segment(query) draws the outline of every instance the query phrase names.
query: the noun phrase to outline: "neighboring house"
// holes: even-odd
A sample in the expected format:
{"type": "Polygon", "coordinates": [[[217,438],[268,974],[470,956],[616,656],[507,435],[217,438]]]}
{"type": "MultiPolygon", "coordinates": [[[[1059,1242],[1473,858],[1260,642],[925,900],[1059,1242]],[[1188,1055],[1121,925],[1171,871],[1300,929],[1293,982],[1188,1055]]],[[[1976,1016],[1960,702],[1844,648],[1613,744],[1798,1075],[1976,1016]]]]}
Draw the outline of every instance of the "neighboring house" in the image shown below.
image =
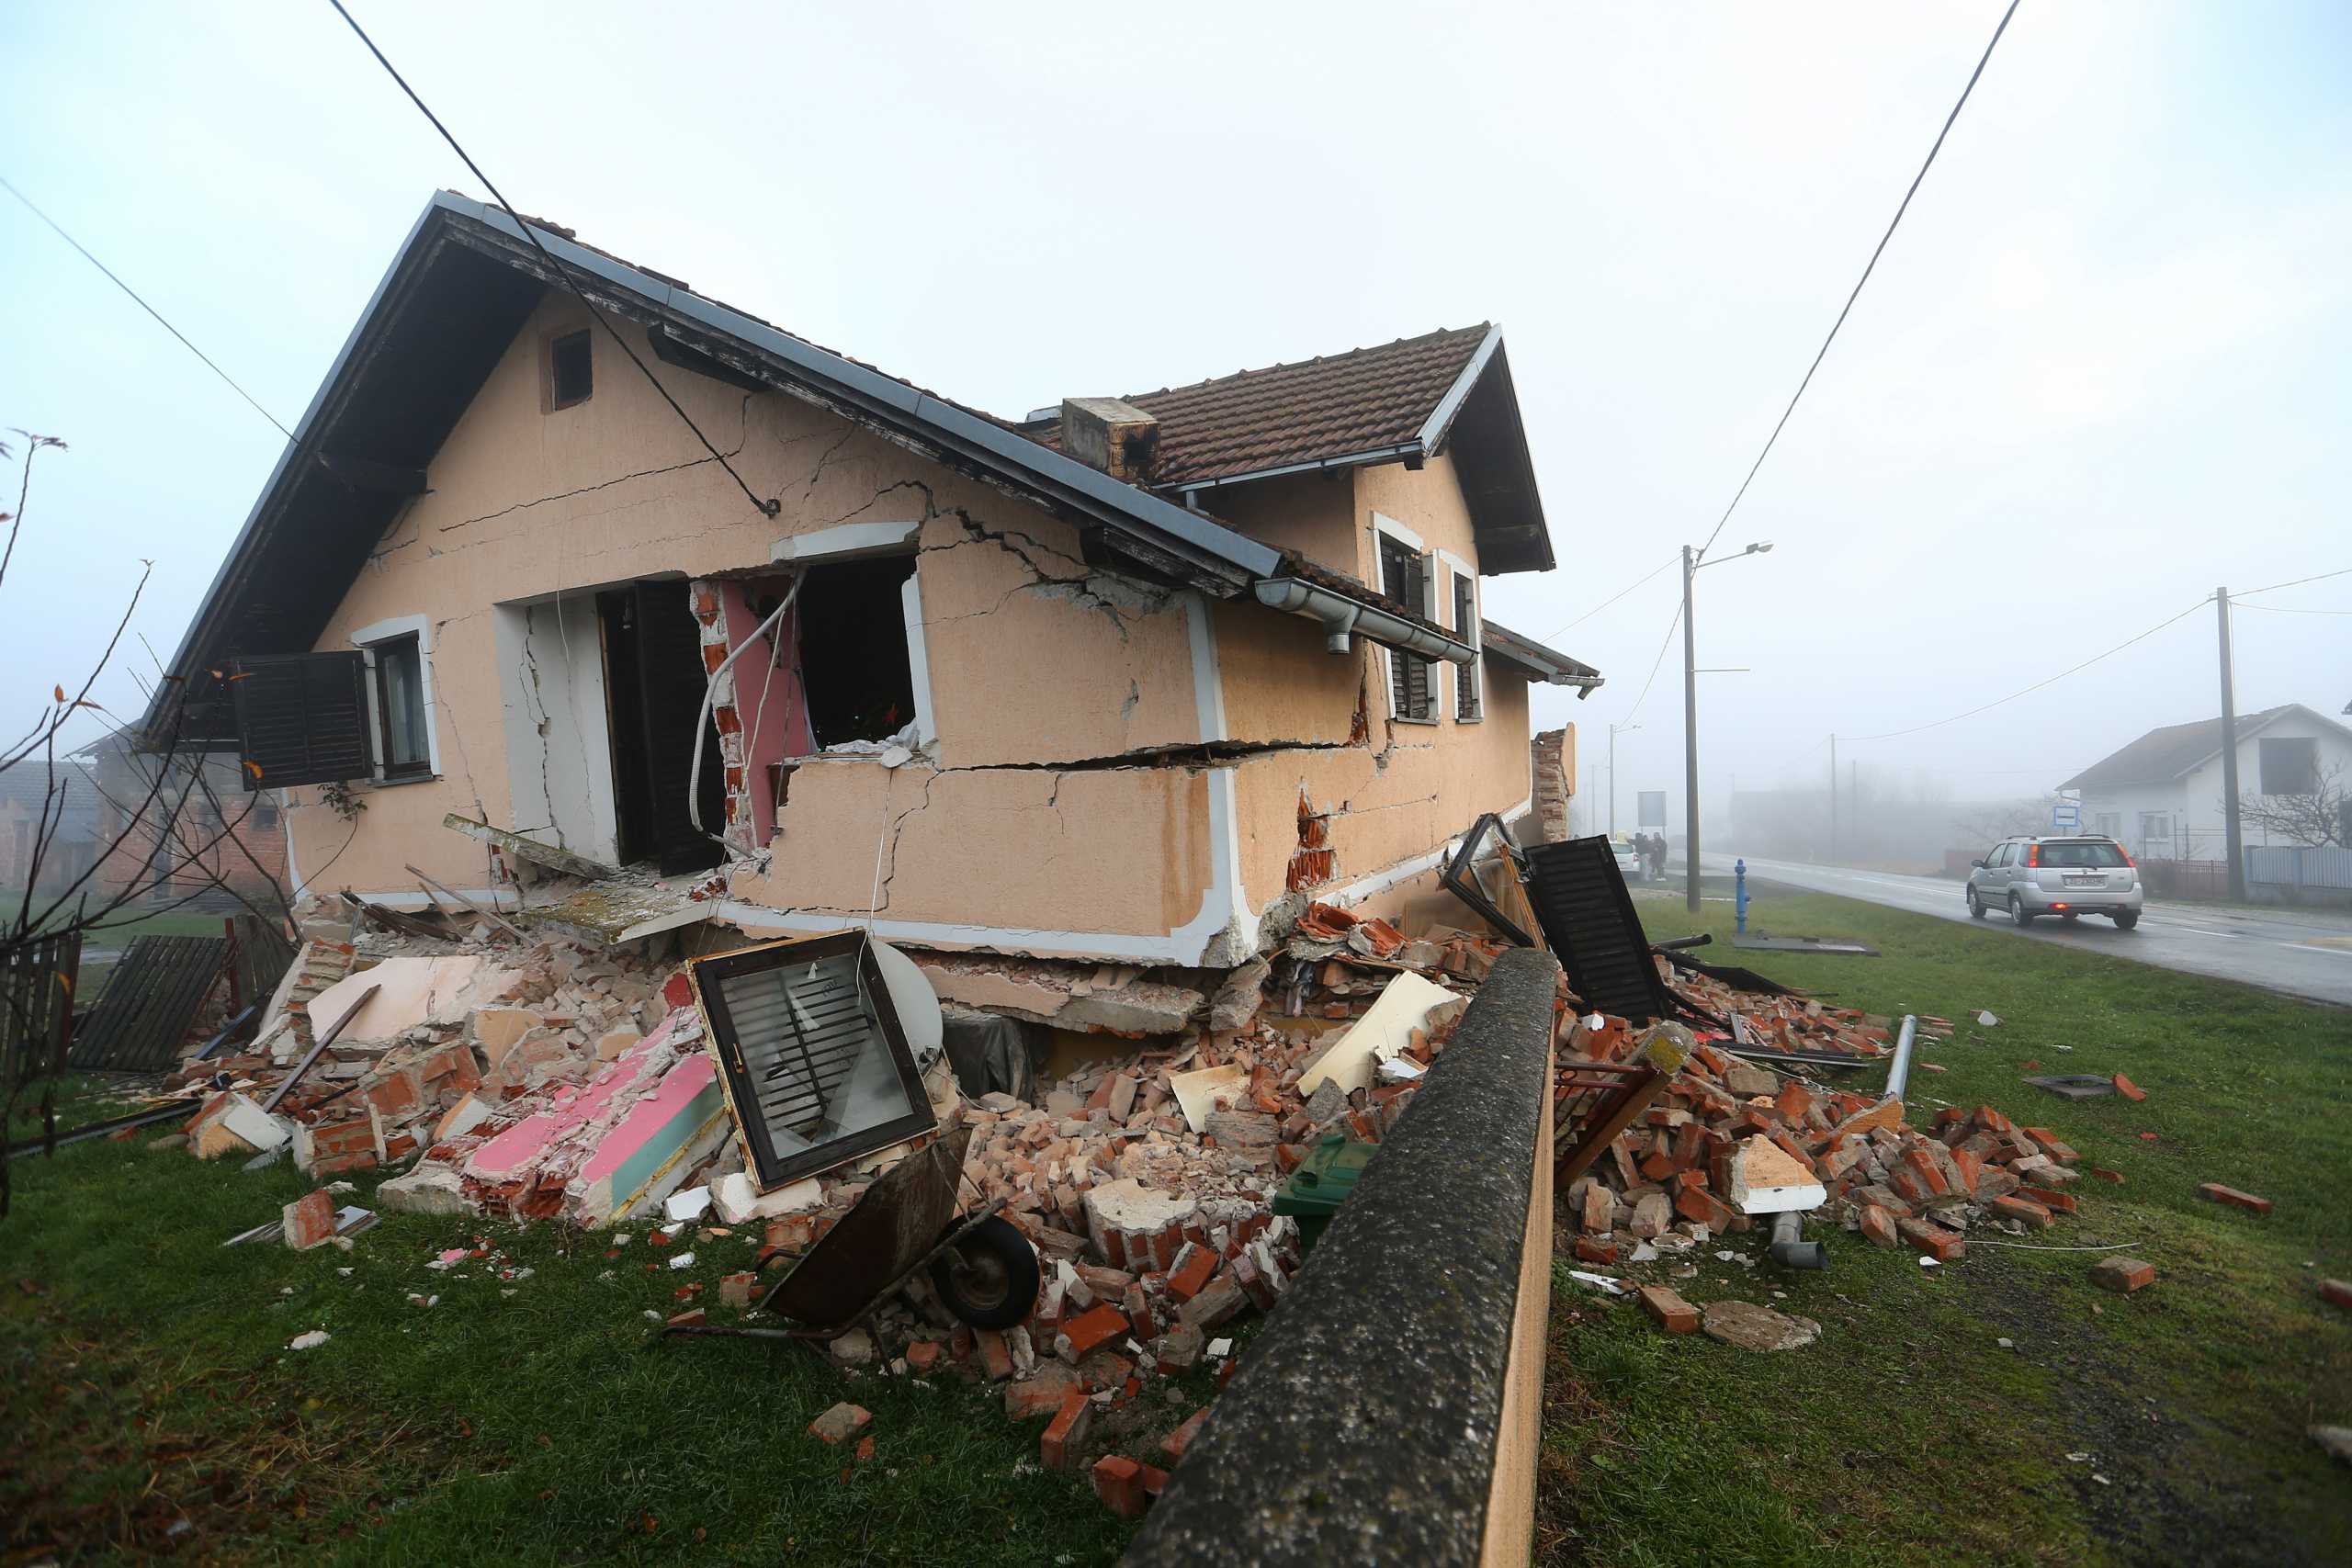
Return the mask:
{"type": "MultiPolygon", "coordinates": [[[[456,815],[608,865],[695,875],[705,896],[644,926],[713,916],[759,933],[851,927],[918,947],[1148,964],[1230,966],[1272,942],[1309,897],[1462,919],[1431,871],[1445,843],[1481,813],[1530,807],[1530,682],[1597,687],[1595,671],[1484,618],[1481,578],[1555,564],[1499,330],[1480,326],[1125,399],[1075,399],[1016,423],[964,408],[534,224],[759,500],[755,505],[502,212],[445,192],[429,202],[267,484],[173,662],[179,672],[234,668],[233,705],[189,703],[181,737],[241,751],[288,803],[294,876],[313,897],[342,888],[412,908],[424,901],[410,865],[473,897],[506,894],[513,858],[443,824],[456,815]],[[345,780],[365,811],[346,819],[311,786],[345,780]]],[[[146,718],[157,735],[183,722],[166,704],[146,718]]]]}
{"type": "MultiPolygon", "coordinates": [[[[2116,838],[2138,858],[2167,860],[2226,860],[2221,722],[2218,717],[2154,729],[2064,784],[2060,789],[2079,793],[2083,829],[2116,838]]],[[[2352,780],[2352,729],[2301,704],[2289,704],[2236,717],[2238,786],[2242,804],[2257,796],[2313,795],[2333,774],[2339,786],[2352,780]]],[[[2243,836],[2249,845],[2287,841],[2249,822],[2243,836]]]]}
{"type": "Polygon", "coordinates": [[[71,758],[60,758],[52,766],[38,753],[0,772],[0,926],[13,923],[21,907],[17,901],[31,880],[36,893],[57,893],[70,888],[90,870],[100,844],[98,795],[90,775],[71,758]]]}
{"type": "Polygon", "coordinates": [[[264,909],[273,907],[285,882],[288,840],[280,802],[272,792],[252,793],[235,755],[178,752],[165,769],[162,754],[137,750],[132,730],[118,729],[77,753],[97,793],[97,842],[104,860],[96,881],[105,898],[206,909],[242,908],[241,897],[264,909]],[[201,784],[193,769],[201,761],[201,784]]]}

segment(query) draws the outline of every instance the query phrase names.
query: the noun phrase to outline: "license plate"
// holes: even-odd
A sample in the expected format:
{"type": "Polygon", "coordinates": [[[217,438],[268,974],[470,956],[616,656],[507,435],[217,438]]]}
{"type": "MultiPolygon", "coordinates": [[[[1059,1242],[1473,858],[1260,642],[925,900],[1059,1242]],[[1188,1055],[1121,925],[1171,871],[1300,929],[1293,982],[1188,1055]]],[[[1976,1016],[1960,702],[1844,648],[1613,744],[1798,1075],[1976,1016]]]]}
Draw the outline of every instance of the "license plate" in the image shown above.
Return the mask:
{"type": "Polygon", "coordinates": [[[2106,884],[2104,875],[2098,874],[2069,874],[2064,877],[2064,885],[2069,887],[2090,887],[2102,886],[2106,884]]]}

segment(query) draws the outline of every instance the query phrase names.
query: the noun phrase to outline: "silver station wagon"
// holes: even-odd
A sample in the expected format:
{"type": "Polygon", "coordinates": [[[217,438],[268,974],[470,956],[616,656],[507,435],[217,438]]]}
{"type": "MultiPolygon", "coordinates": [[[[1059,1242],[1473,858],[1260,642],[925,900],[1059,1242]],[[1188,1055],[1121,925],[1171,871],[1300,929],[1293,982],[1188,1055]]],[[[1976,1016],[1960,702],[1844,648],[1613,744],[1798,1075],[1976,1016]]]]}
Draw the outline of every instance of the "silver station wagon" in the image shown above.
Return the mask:
{"type": "Polygon", "coordinates": [[[1989,909],[2005,910],[2020,928],[2043,916],[2054,916],[2071,924],[2085,913],[2111,918],[2120,931],[2137,926],[2144,896],[2133,861],[2115,840],[2099,836],[2010,837],[1973,863],[1964,894],[1971,918],[1983,919],[1989,909]]]}

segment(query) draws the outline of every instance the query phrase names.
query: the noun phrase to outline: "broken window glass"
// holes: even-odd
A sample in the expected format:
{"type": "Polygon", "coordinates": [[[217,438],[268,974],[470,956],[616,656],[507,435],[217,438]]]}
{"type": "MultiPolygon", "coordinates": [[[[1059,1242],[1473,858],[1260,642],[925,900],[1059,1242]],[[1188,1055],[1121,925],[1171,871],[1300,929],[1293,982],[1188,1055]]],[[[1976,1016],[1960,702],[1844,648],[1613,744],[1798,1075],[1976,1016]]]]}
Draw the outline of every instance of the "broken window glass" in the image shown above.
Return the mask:
{"type": "Polygon", "coordinates": [[[763,945],[697,961],[690,968],[754,1177],[764,1190],[928,1132],[935,1123],[910,1051],[864,933],[851,933],[763,945]]]}

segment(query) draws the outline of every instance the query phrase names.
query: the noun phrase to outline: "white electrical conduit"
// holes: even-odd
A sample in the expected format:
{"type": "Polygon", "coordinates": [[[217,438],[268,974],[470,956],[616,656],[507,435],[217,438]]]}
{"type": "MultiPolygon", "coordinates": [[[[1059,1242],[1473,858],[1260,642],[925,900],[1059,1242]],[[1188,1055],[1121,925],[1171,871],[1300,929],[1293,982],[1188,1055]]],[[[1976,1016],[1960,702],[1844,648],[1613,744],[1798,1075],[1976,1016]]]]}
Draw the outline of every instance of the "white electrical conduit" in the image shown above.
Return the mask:
{"type": "MultiPolygon", "coordinates": [[[[728,673],[739,657],[769,636],[793,604],[804,581],[797,576],[779,606],[709,674],[695,728],[695,740],[689,777],[688,809],[691,825],[705,836],[723,844],[723,837],[709,831],[700,819],[698,793],[699,773],[704,752],[704,742],[718,682],[728,673]]],[[[751,765],[747,755],[746,769],[751,765]]]]}

